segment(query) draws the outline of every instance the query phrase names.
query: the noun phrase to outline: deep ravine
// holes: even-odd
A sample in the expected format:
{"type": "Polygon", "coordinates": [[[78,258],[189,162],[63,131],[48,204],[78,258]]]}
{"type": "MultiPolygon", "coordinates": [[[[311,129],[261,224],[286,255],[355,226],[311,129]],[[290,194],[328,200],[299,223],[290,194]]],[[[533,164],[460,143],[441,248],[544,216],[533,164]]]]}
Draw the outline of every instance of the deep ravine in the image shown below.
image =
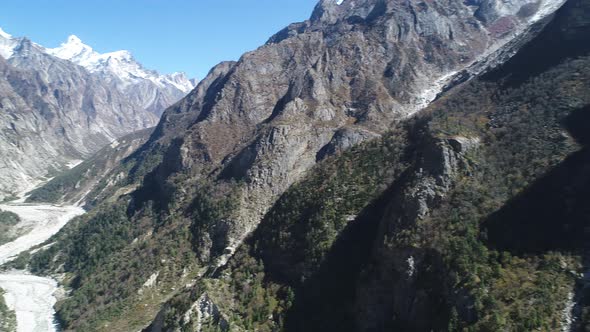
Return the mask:
{"type": "MultiPolygon", "coordinates": [[[[53,307],[56,302],[55,292],[58,288],[57,282],[53,278],[40,277],[32,275],[27,271],[13,271],[0,273],[0,287],[6,291],[5,300],[9,308],[15,311],[16,315],[18,332],[52,332],[58,330],[55,324],[55,312],[53,307]]],[[[0,265],[13,260],[18,254],[44,242],[57,232],[75,217],[85,213],[81,207],[73,206],[34,205],[17,202],[16,203],[0,205],[0,209],[18,214],[22,220],[18,227],[31,230],[24,235],[15,240],[0,247],[0,265]]]]}

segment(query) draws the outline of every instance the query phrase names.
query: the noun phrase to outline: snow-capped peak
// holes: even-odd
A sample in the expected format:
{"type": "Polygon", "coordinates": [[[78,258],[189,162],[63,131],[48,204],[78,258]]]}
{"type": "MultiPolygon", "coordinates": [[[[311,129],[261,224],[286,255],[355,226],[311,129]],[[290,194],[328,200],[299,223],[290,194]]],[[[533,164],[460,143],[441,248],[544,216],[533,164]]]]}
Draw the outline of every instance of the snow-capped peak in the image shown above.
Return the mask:
{"type": "Polygon", "coordinates": [[[14,49],[17,45],[18,44],[17,40],[7,33],[2,29],[0,27],[0,56],[1,56],[6,59],[10,58],[13,54],[14,53],[14,49]]]}
{"type": "Polygon", "coordinates": [[[75,35],[70,35],[66,42],[61,44],[60,47],[52,49],[47,49],[47,52],[50,54],[60,58],[73,61],[79,64],[81,64],[77,62],[83,61],[88,58],[94,56],[95,53],[91,47],[85,44],[75,35]]]}
{"type": "Polygon", "coordinates": [[[0,29],[0,37],[7,39],[11,39],[12,37],[11,35],[7,33],[1,28],[0,29]]]}
{"type": "Polygon", "coordinates": [[[70,35],[68,38],[66,43],[69,44],[82,44],[82,42],[80,38],[75,35],[70,35]]]}
{"type": "Polygon", "coordinates": [[[95,51],[89,46],[85,44],[76,35],[71,35],[66,42],[59,47],[52,49],[47,49],[48,53],[57,57],[71,61],[85,68],[93,73],[100,73],[118,78],[125,85],[136,83],[140,80],[148,80],[159,86],[163,87],[171,85],[185,93],[189,92],[194,88],[193,83],[184,76],[178,78],[176,73],[169,75],[161,75],[154,71],[145,69],[142,65],[135,61],[132,55],[129,51],[124,50],[106,53],[102,54],[95,51]]]}

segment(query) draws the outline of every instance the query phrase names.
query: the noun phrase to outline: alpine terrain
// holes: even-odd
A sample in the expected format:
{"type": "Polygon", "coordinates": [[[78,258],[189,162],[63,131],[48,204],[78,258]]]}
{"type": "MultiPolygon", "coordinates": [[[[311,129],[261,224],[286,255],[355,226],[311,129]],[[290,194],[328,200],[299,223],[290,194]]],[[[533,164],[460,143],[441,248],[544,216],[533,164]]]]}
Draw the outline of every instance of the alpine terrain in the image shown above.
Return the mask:
{"type": "Polygon", "coordinates": [[[0,29],[0,154],[0,200],[13,197],[35,185],[41,177],[49,177],[90,156],[104,146],[126,134],[155,125],[164,109],[179,100],[193,88],[194,84],[181,73],[162,75],[144,68],[126,51],[100,54],[81,42],[76,36],[71,36],[59,48],[47,49],[25,38],[13,37],[0,29]]]}
{"type": "MultiPolygon", "coordinates": [[[[165,110],[156,127],[120,138],[83,162],[31,192],[28,201],[84,205],[88,212],[73,219],[51,238],[17,255],[3,269],[26,269],[33,274],[57,280],[62,290],[54,308],[63,331],[503,331],[585,331],[590,329],[589,255],[590,191],[590,0],[321,0],[307,21],[294,23],[270,37],[266,44],[233,62],[221,62],[186,96],[165,110]]],[[[89,76],[118,91],[126,88],[93,50],[84,48],[76,56],[62,50],[44,50],[57,62],[78,63],[89,76]]]]}

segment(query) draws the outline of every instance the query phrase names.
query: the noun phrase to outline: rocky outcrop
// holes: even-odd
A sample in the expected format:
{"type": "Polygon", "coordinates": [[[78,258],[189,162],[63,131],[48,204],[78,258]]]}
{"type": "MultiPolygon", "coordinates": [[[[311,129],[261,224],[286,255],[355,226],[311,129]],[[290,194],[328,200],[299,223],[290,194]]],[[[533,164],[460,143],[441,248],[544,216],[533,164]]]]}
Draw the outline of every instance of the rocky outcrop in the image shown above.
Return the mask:
{"type": "Polygon", "coordinates": [[[222,316],[217,306],[211,300],[207,294],[205,293],[198,299],[184,315],[182,322],[184,326],[192,325],[192,330],[198,332],[203,331],[203,325],[216,326],[222,331],[229,331],[229,326],[226,320],[222,316]]]}
{"type": "Polygon", "coordinates": [[[144,330],[146,332],[170,332],[178,330],[188,330],[198,332],[203,332],[212,330],[225,332],[230,331],[230,326],[219,310],[218,306],[214,303],[207,293],[203,293],[197,300],[192,303],[186,312],[183,313],[180,322],[180,329],[171,329],[165,319],[166,309],[162,310],[151,325],[144,330]]]}

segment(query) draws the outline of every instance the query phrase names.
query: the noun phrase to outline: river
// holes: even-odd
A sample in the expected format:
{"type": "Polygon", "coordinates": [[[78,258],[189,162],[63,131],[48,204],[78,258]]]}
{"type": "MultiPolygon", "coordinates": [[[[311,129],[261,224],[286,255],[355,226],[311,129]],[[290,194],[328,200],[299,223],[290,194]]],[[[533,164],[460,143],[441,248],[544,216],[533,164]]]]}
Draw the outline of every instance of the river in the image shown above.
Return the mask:
{"type": "MultiPolygon", "coordinates": [[[[8,307],[16,313],[18,332],[55,332],[57,328],[54,323],[55,313],[53,306],[56,302],[55,292],[58,286],[56,281],[51,278],[34,276],[26,271],[12,271],[0,274],[0,287],[6,291],[5,298],[8,307]]],[[[35,205],[20,202],[0,205],[1,210],[10,211],[19,215],[22,221],[16,226],[28,232],[14,241],[0,247],[0,265],[13,260],[18,254],[44,242],[57,232],[75,217],[85,213],[82,208],[74,206],[35,205]]]]}

